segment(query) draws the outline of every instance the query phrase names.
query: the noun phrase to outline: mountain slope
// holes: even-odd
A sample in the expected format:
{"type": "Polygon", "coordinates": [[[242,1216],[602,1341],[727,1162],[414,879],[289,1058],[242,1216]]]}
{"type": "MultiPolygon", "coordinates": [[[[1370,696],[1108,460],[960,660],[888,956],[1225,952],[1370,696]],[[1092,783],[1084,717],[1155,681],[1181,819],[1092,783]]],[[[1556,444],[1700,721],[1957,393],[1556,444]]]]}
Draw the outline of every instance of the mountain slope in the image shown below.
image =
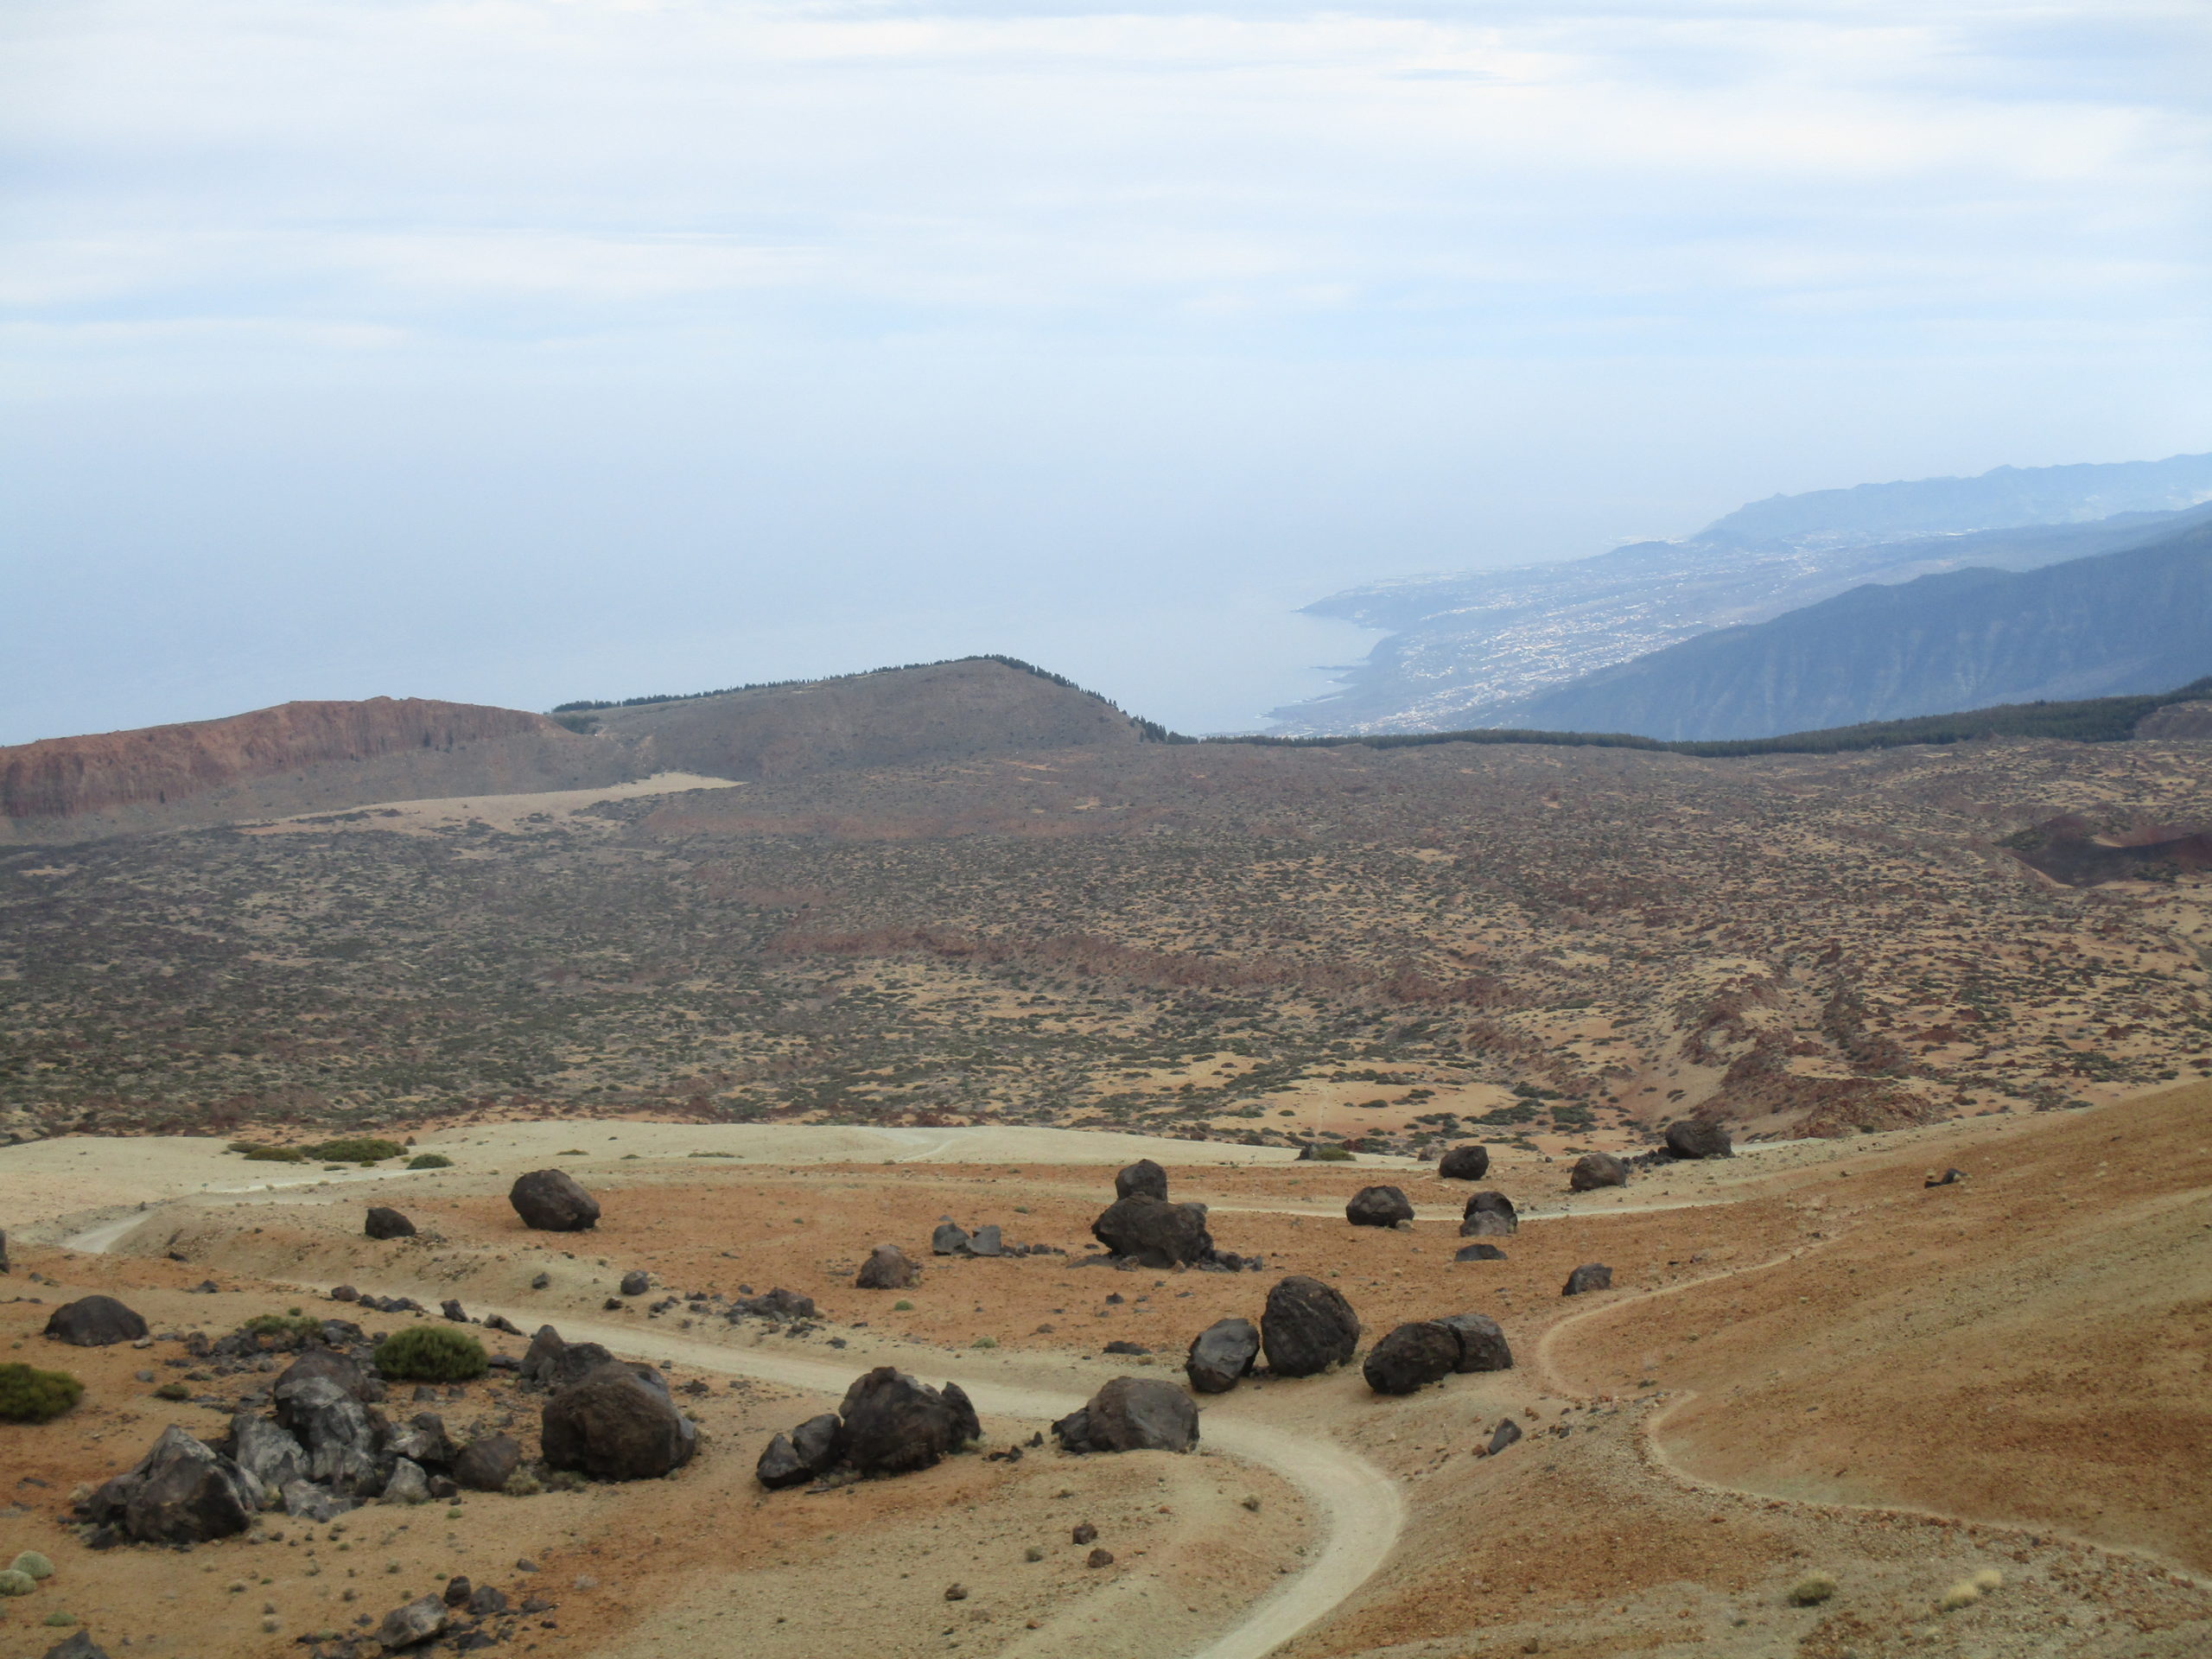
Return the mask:
{"type": "Polygon", "coordinates": [[[632,776],[628,755],[563,729],[541,714],[423,699],[380,697],[356,702],[297,702],[226,718],[43,741],[0,749],[0,836],[18,842],[77,841],[137,830],[185,828],[399,798],[569,788],[619,781],[632,776]]]}
{"type": "Polygon", "coordinates": [[[1713,632],[1524,701],[1511,710],[1516,724],[1630,733],[1672,740],[1751,738],[2002,702],[2084,698],[2158,690],[2190,681],[2212,667],[2212,518],[2199,521],[2148,546],[2018,573],[1980,568],[1927,576],[1896,586],[1868,585],[1764,623],[1713,632]]]}
{"type": "Polygon", "coordinates": [[[601,732],[632,749],[649,771],[679,770],[747,781],[849,767],[918,763],[1045,748],[1132,745],[1142,740],[1135,721],[1104,699],[1059,679],[985,657],[784,685],[766,686],[603,711],[598,715],[601,732]]]}
{"type": "Polygon", "coordinates": [[[1640,543],[1592,558],[1558,564],[1397,581],[1349,590],[1307,606],[1307,612],[1392,631],[1334,694],[1273,711],[1282,734],[1433,730],[1508,723],[1499,708],[1715,627],[1762,621],[1872,581],[1892,582],[1976,565],[2020,570],[2143,543],[2171,524],[2171,514],[2212,497],[2212,454],[2117,466],[1997,470],[1979,479],[1923,480],[1775,498],[1732,512],[1683,543],[1640,543]]]}

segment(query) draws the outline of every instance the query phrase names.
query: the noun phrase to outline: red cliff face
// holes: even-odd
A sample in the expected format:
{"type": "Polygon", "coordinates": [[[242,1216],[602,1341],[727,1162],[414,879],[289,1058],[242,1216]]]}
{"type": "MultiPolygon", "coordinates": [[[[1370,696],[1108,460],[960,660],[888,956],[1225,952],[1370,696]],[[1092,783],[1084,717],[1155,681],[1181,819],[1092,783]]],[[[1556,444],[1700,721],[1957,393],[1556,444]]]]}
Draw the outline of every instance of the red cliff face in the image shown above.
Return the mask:
{"type": "Polygon", "coordinates": [[[426,700],[379,697],[359,702],[297,702],[232,717],[0,747],[0,817],[67,818],[124,807],[175,803],[222,786],[330,762],[360,760],[414,750],[437,752],[484,739],[561,729],[543,715],[522,711],[426,700]]]}

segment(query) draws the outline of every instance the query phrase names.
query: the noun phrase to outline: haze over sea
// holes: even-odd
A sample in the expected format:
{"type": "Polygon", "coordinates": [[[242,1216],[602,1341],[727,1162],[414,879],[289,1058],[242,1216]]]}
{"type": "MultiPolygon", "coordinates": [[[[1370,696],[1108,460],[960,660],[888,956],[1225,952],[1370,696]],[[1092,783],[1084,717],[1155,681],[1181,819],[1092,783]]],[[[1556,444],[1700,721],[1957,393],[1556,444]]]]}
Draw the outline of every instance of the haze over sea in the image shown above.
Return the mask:
{"type": "Polygon", "coordinates": [[[1024,655],[1186,730],[1247,728],[1363,649],[1367,635],[1291,613],[1324,592],[1400,572],[1586,554],[1632,537],[1681,535],[1749,498],[1869,480],[2202,448],[2208,397],[2201,6],[1642,3],[1607,6],[531,3],[22,3],[7,9],[0,102],[15,188],[0,264],[0,423],[13,643],[0,685],[0,741],[229,713],[292,697],[413,694],[532,707],[995,650],[1024,655]]]}

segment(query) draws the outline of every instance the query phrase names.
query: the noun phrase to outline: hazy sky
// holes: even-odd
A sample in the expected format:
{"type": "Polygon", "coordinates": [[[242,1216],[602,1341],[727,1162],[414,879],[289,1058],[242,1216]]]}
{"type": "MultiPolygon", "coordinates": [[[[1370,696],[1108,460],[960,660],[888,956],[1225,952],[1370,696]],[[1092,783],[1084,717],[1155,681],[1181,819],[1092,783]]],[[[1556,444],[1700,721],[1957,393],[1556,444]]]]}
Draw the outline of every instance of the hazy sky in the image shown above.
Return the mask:
{"type": "Polygon", "coordinates": [[[1876,480],[2212,448],[2212,346],[2206,331],[2209,7],[2172,3],[1732,3],[1225,5],[655,3],[653,0],[13,0],[0,10],[0,465],[6,628],[0,741],[230,713],[293,697],[413,694],[537,706],[995,650],[1027,656],[1188,730],[1247,727],[1370,638],[1288,614],[1328,590],[1390,573],[1591,553],[1631,537],[1683,534],[1751,497],[1876,480]]]}

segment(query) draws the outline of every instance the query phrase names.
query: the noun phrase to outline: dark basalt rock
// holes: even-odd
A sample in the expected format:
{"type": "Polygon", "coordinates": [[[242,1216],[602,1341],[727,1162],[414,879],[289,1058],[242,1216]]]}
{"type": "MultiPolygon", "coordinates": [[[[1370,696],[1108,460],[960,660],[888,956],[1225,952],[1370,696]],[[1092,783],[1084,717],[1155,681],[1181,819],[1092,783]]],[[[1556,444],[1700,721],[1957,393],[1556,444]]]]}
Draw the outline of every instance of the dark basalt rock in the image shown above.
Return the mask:
{"type": "Polygon", "coordinates": [[[594,1343],[569,1344],[560,1338],[556,1328],[549,1325],[539,1327],[524,1354],[519,1368],[523,1380],[555,1389],[577,1382],[612,1361],[613,1357],[602,1345],[594,1343]]]}
{"type": "Polygon", "coordinates": [[[651,1287],[650,1276],[645,1271],[632,1269],[623,1275],[619,1287],[620,1294],[625,1297],[636,1297],[646,1294],[651,1287]]]}
{"type": "Polygon", "coordinates": [[[817,1307],[811,1298],[779,1287],[774,1287],[766,1294],[738,1298],[731,1306],[730,1317],[753,1316],[788,1322],[816,1319],[818,1316],[817,1307]]]}
{"type": "Polygon", "coordinates": [[[1585,1264],[1572,1270],[1561,1295],[1569,1296],[1611,1288],[1612,1281],[1611,1267],[1602,1264],[1585,1264]]]}
{"type": "Polygon", "coordinates": [[[1522,1432],[1516,1422],[1510,1417],[1501,1420],[1488,1443],[1487,1449],[1489,1455],[1495,1456],[1522,1438],[1522,1432]]]}
{"type": "Polygon", "coordinates": [[[164,1431],[145,1458],[130,1471],[103,1484],[86,1507],[88,1520],[118,1526],[124,1535],[137,1541],[168,1544],[203,1542],[246,1530],[262,1497],[258,1482],[241,1471],[237,1465],[174,1425],[164,1431]]]}
{"type": "Polygon", "coordinates": [[[1696,1160],[1733,1156],[1732,1140],[1726,1128],[1712,1120],[1688,1119],[1669,1125],[1664,1136],[1666,1148],[1678,1159],[1696,1160]]]}
{"type": "Polygon", "coordinates": [[[969,1240],[969,1254],[981,1258],[997,1258],[1007,1254],[1001,1227],[996,1224],[979,1227],[969,1240]]]}
{"type": "Polygon", "coordinates": [[[823,1414],[804,1422],[791,1432],[774,1435],[756,1465],[756,1477],[763,1485],[774,1489],[803,1484],[821,1476],[836,1465],[841,1450],[842,1426],[836,1414],[823,1414]]]}
{"type": "Polygon", "coordinates": [[[1141,1266],[1159,1269],[1191,1265],[1212,1254],[1212,1242],[1205,1226],[1206,1206],[1193,1203],[1173,1204],[1142,1194],[1118,1199],[1097,1217],[1092,1227],[1093,1235],[1116,1255],[1134,1260],[1141,1266]]]}
{"type": "Polygon", "coordinates": [[[367,1211],[364,1232],[370,1239],[385,1240],[416,1236],[417,1230],[410,1218],[396,1209],[385,1206],[372,1206],[367,1211]]]}
{"type": "Polygon", "coordinates": [[[308,1452],[308,1478],[342,1491],[366,1493],[381,1490],[378,1427],[365,1406],[328,1376],[312,1375],[289,1384],[276,1396],[276,1412],[281,1423],[296,1436],[308,1452]]]}
{"type": "Polygon", "coordinates": [[[1410,1222],[1414,1216],[1413,1207],[1401,1189],[1388,1185],[1372,1185],[1363,1188],[1347,1203],[1345,1213],[1348,1223],[1355,1226],[1390,1227],[1402,1221],[1410,1222]]]}
{"type": "Polygon", "coordinates": [[[1117,1199],[1142,1195],[1164,1202],[1168,1198],[1168,1186],[1164,1167],[1147,1157],[1121,1170],[1116,1177],[1116,1192],[1117,1199]]]}
{"type": "Polygon", "coordinates": [[[44,1336],[76,1346],[103,1346],[142,1338],[149,1335],[145,1319],[119,1300],[97,1294],[60,1306],[49,1317],[44,1328],[44,1336]]]}
{"type": "Polygon", "coordinates": [[[1508,1259],[1506,1253],[1497,1246],[1486,1243],[1477,1243],[1461,1248],[1455,1253],[1454,1261],[1459,1262],[1485,1261],[1503,1261],[1508,1259]]]}
{"type": "Polygon", "coordinates": [[[1448,1148],[1440,1161],[1438,1172],[1440,1177],[1446,1179],[1478,1180],[1483,1179],[1488,1172],[1490,1158],[1486,1147],[1479,1144],[1465,1144],[1448,1148]]]}
{"type": "Polygon", "coordinates": [[[1400,1325],[1377,1343],[1363,1362],[1363,1373],[1370,1389],[1380,1395],[1404,1395],[1444,1378],[1457,1368],[1461,1346],[1454,1332],[1438,1322],[1419,1321],[1400,1325]]]}
{"type": "Polygon", "coordinates": [[[460,1486],[480,1491],[500,1491],[520,1467],[521,1456],[519,1445],[507,1434],[495,1433],[472,1440],[452,1459],[452,1477],[460,1486]]]}
{"type": "Polygon", "coordinates": [[[1929,1188],[1950,1185],[1968,1179],[1966,1172],[1955,1167],[1950,1167],[1944,1170],[1940,1175],[1931,1174],[1924,1179],[1923,1185],[1929,1188]]]}
{"type": "Polygon", "coordinates": [[[931,1249],[935,1255],[950,1255],[968,1254],[970,1243],[969,1235],[948,1217],[941,1217],[932,1232],[931,1249]]]}
{"type": "Polygon", "coordinates": [[[1209,1326],[1192,1340],[1185,1365],[1192,1389],[1202,1393],[1224,1393],[1234,1389],[1240,1379],[1253,1370],[1261,1347],[1260,1331],[1249,1321],[1241,1318],[1226,1318],[1209,1326]]]}
{"type": "Polygon", "coordinates": [[[1517,1232],[1517,1211],[1510,1199],[1501,1192],[1488,1190],[1471,1194],[1464,1208],[1459,1236],[1510,1236],[1517,1232]]]}
{"type": "Polygon", "coordinates": [[[1459,1349],[1452,1370],[1460,1374],[1513,1369],[1514,1361],[1510,1348],[1500,1326],[1490,1318],[1472,1313],[1443,1317],[1433,1322],[1452,1333],[1459,1349]]]}
{"type": "Polygon", "coordinates": [[[930,1467],[963,1443],[974,1414],[963,1395],[957,1402],[894,1368],[885,1366],[868,1371],[852,1383],[841,1406],[843,1456],[861,1474],[890,1474],[930,1467]]]}
{"type": "Polygon", "coordinates": [[[919,1278],[919,1269],[897,1246],[887,1243],[878,1245],[861,1268],[855,1281],[856,1287],[877,1289],[905,1289],[912,1287],[919,1278]]]}
{"type": "Polygon", "coordinates": [[[555,1469],[575,1470],[603,1479],[623,1480],[658,1478],[689,1461],[696,1447],[696,1428],[673,1403],[658,1371],[608,1362],[555,1393],[542,1410],[541,1442],[545,1462],[555,1469]]]}
{"type": "Polygon", "coordinates": [[[528,1228],[539,1230],[577,1231],[593,1229],[601,1214],[601,1207],[575,1179],[559,1169],[545,1169],[524,1174],[513,1182],[509,1196],[511,1204],[528,1228]]]}
{"type": "Polygon", "coordinates": [[[280,1492],[290,1482],[307,1478],[310,1461],[308,1452],[297,1440],[279,1425],[252,1412],[241,1411],[233,1415],[227,1452],[240,1469],[255,1478],[264,1487],[280,1492]]]}
{"type": "Polygon", "coordinates": [[[1109,1382],[1079,1410],[1052,1426],[1063,1448],[1071,1452],[1189,1451],[1198,1440],[1198,1412],[1194,1403],[1185,1391],[1160,1380],[1121,1377],[1109,1382]]]}
{"type": "Polygon", "coordinates": [[[46,1650],[41,1659],[111,1659],[106,1650],[95,1644],[86,1631],[79,1630],[46,1650]]]}
{"type": "Polygon", "coordinates": [[[1604,1187],[1624,1186],[1628,1184],[1628,1169],[1622,1160],[1610,1154],[1593,1152],[1580,1157],[1571,1169],[1569,1181],[1571,1190],[1579,1192],[1604,1187]]]}
{"type": "Polygon", "coordinates": [[[1262,1322],[1262,1344],[1270,1370],[1280,1376],[1313,1376],[1349,1361],[1357,1349],[1359,1322],[1347,1301],[1331,1286],[1306,1275],[1291,1275],[1270,1289],[1262,1322]]]}

